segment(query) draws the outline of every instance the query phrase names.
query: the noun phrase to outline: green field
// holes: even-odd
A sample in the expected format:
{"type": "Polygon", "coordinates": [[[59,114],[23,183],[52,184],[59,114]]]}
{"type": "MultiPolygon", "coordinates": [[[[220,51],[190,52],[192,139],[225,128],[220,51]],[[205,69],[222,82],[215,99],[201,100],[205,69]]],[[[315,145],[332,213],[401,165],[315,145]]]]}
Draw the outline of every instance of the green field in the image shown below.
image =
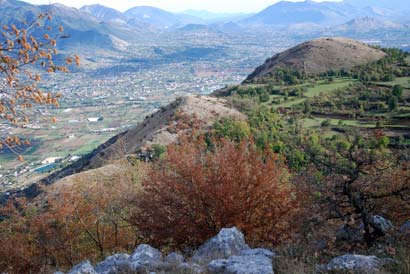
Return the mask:
{"type": "MultiPolygon", "coordinates": [[[[289,100],[280,104],[275,105],[276,107],[280,107],[289,108],[295,105],[298,105],[302,103],[308,98],[318,96],[323,93],[327,93],[340,89],[348,87],[351,84],[355,82],[355,80],[344,78],[342,79],[337,79],[335,80],[331,83],[327,83],[324,81],[319,82],[318,84],[313,87],[308,87],[308,91],[304,94],[305,98],[297,98],[293,100],[289,100]]],[[[292,87],[299,87],[308,86],[306,85],[299,85],[295,86],[292,87]]]]}
{"type": "Polygon", "coordinates": [[[307,97],[312,97],[320,95],[322,93],[328,93],[334,91],[338,89],[342,89],[347,87],[351,84],[355,82],[354,80],[350,79],[338,79],[331,83],[325,83],[323,82],[312,88],[308,88],[308,92],[304,94],[307,97]]]}
{"type": "Polygon", "coordinates": [[[401,78],[397,78],[393,81],[389,82],[382,82],[379,84],[392,86],[396,85],[400,85],[408,89],[410,89],[410,77],[399,77],[401,78]]]}
{"type": "Polygon", "coordinates": [[[305,98],[300,98],[298,99],[285,101],[284,103],[278,104],[274,106],[277,107],[289,108],[295,105],[298,105],[302,103],[307,99],[305,98]]]}
{"type": "Polygon", "coordinates": [[[315,118],[303,118],[305,119],[301,119],[303,127],[308,128],[316,127],[320,127],[323,121],[329,121],[330,125],[333,126],[338,126],[340,121],[342,121],[343,125],[347,126],[365,128],[374,128],[376,124],[372,123],[368,123],[362,122],[355,120],[345,120],[335,119],[315,118]]]}
{"type": "MultiPolygon", "coordinates": [[[[332,110],[323,111],[323,114],[318,117],[303,118],[301,119],[303,127],[308,128],[314,128],[321,127],[321,124],[325,121],[329,122],[331,127],[341,125],[359,128],[372,128],[376,127],[376,121],[380,120],[385,128],[395,129],[408,127],[404,120],[410,118],[410,108],[403,100],[397,111],[379,110],[368,110],[360,115],[359,119],[345,117],[343,118],[336,118],[329,114],[329,118],[326,118],[326,113],[332,113],[332,110]]],[[[349,94],[348,86],[359,82],[355,80],[347,78],[338,78],[329,83],[328,81],[324,80],[317,82],[313,88],[310,84],[297,85],[286,87],[290,89],[298,87],[307,87],[307,91],[303,92],[303,97],[297,97],[289,96],[285,102],[285,96],[281,95],[272,95],[271,98],[273,107],[291,108],[295,111],[303,115],[301,107],[295,108],[294,107],[302,104],[309,98],[320,98],[317,96],[325,95],[329,95],[338,90],[345,90],[347,93],[347,97],[354,97],[354,94],[349,94]],[[280,99],[279,103],[274,103],[276,102],[280,99]]],[[[389,82],[383,82],[375,83],[375,86],[385,87],[384,89],[389,86],[400,85],[406,88],[410,88],[410,77],[401,77],[389,82]]],[[[341,113],[339,114],[337,112],[332,115],[337,115],[346,116],[347,110],[339,112],[341,113]]],[[[358,109],[353,108],[348,111],[356,116],[358,109]]],[[[321,112],[321,110],[319,109],[315,111],[321,112]]]]}

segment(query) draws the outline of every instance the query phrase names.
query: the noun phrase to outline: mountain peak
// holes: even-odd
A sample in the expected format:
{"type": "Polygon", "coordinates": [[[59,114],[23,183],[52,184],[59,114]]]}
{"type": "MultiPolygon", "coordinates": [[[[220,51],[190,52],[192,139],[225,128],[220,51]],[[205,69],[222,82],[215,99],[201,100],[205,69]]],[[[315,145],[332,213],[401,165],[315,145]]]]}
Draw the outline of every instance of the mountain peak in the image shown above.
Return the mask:
{"type": "Polygon", "coordinates": [[[92,4],[94,5],[89,5],[83,6],[80,10],[88,13],[100,20],[105,21],[120,21],[124,22],[126,21],[126,17],[119,11],[109,7],[99,4],[92,4]]]}

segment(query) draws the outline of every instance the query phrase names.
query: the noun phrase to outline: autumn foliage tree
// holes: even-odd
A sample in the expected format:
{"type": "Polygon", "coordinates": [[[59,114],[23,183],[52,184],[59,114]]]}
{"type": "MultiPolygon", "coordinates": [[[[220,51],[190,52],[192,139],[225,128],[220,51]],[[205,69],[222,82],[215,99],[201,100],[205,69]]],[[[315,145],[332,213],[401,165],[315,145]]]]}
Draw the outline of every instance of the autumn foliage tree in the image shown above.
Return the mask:
{"type": "Polygon", "coordinates": [[[290,175],[283,161],[275,154],[268,150],[260,152],[252,141],[242,141],[240,144],[224,140],[217,140],[207,141],[203,138],[185,138],[177,145],[172,145],[168,148],[167,157],[154,164],[143,183],[143,190],[133,203],[134,212],[130,221],[137,226],[139,234],[144,240],[160,246],[175,248],[191,247],[201,244],[210,237],[218,233],[221,228],[237,226],[244,232],[249,242],[254,243],[274,244],[289,238],[295,226],[294,220],[299,212],[300,194],[290,180],[290,175]]]}
{"type": "Polygon", "coordinates": [[[137,174],[140,170],[126,163],[110,175],[105,175],[99,172],[95,172],[90,176],[85,175],[67,183],[61,183],[47,190],[45,195],[37,201],[28,202],[24,200],[10,201],[8,205],[0,208],[0,215],[3,219],[0,223],[0,272],[13,274],[30,273],[52,273],[54,269],[66,270],[83,260],[99,261],[116,252],[130,252],[138,244],[135,229],[128,221],[130,209],[127,201],[138,186],[137,174]]]}
{"type": "MultiPolygon", "coordinates": [[[[18,27],[14,24],[2,26],[0,40],[0,121],[4,122],[8,122],[13,125],[19,126],[29,122],[30,118],[28,111],[35,105],[49,105],[58,106],[61,95],[57,92],[45,92],[39,88],[39,83],[42,79],[41,73],[68,72],[67,66],[75,63],[79,66],[80,58],[76,55],[65,58],[64,65],[56,61],[58,53],[57,48],[57,43],[59,39],[67,37],[62,26],[55,32],[49,23],[52,19],[51,13],[40,14],[35,22],[22,22],[18,27]]],[[[18,137],[4,136],[0,136],[0,149],[5,145],[9,147],[23,144],[18,137]]],[[[55,121],[54,117],[51,121],[55,121]]]]}

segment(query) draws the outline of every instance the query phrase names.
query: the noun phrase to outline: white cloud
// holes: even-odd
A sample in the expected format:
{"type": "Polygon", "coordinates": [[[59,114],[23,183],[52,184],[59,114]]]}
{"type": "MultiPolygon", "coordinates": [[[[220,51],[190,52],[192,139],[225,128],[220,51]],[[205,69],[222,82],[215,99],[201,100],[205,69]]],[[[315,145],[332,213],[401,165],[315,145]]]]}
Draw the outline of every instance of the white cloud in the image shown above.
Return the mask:
{"type": "MultiPolygon", "coordinates": [[[[217,12],[256,12],[260,11],[266,7],[273,4],[279,0],[205,0],[119,0],[115,1],[109,0],[51,0],[51,3],[59,3],[78,8],[82,7],[84,5],[96,4],[97,3],[123,11],[124,11],[131,7],[145,5],[158,7],[170,11],[176,12],[190,9],[207,10],[217,12]]],[[[28,2],[35,4],[48,4],[50,0],[25,0],[28,2]]],[[[335,2],[340,0],[331,0],[335,2]]],[[[300,0],[291,0],[294,1],[302,1],[300,0]]]]}

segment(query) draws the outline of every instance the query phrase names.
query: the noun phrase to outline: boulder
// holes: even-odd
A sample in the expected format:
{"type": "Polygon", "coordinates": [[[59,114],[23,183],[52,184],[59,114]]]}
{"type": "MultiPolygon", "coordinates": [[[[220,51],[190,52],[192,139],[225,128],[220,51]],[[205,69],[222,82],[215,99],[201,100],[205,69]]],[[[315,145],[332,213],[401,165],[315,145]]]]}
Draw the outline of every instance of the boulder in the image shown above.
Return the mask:
{"type": "Polygon", "coordinates": [[[148,266],[155,265],[162,263],[163,257],[162,253],[157,249],[154,248],[149,245],[145,244],[141,244],[135,250],[129,258],[129,260],[133,262],[137,262],[142,265],[148,266]]]}
{"type": "Polygon", "coordinates": [[[236,227],[231,228],[225,228],[220,231],[217,235],[209,240],[195,251],[191,260],[195,263],[204,265],[215,259],[224,259],[230,256],[235,255],[239,255],[240,252],[244,250],[250,249],[250,247],[246,244],[244,236],[236,227]]]}
{"type": "Polygon", "coordinates": [[[214,260],[209,263],[207,267],[208,271],[213,274],[273,274],[272,263],[272,259],[275,255],[274,253],[268,250],[264,249],[254,249],[250,250],[243,250],[239,256],[231,256],[227,259],[222,259],[214,260]]]}
{"type": "Polygon", "coordinates": [[[83,262],[82,262],[73,267],[70,272],[67,273],[69,274],[97,274],[93,267],[88,260],[83,262]]]}
{"type": "Polygon", "coordinates": [[[95,268],[95,273],[102,274],[133,273],[149,273],[148,271],[156,270],[162,266],[163,262],[163,258],[162,253],[158,250],[146,244],[143,244],[138,246],[132,254],[133,255],[123,254],[116,254],[108,257],[103,261],[97,264],[95,268]]]}
{"type": "Polygon", "coordinates": [[[363,274],[368,273],[379,273],[381,268],[385,263],[385,261],[375,256],[369,256],[350,254],[345,254],[347,255],[340,256],[333,259],[326,265],[322,265],[317,268],[318,272],[321,273],[347,272],[359,273],[363,274]]]}
{"type": "Polygon", "coordinates": [[[375,215],[370,217],[370,224],[372,227],[385,234],[386,233],[394,228],[394,226],[391,221],[383,217],[378,215],[375,215]]]}
{"type": "Polygon", "coordinates": [[[129,258],[130,264],[133,271],[137,273],[149,273],[148,271],[156,270],[160,268],[163,264],[163,255],[159,250],[154,248],[149,245],[145,244],[141,244],[134,251],[129,258]]]}
{"type": "Polygon", "coordinates": [[[133,270],[134,268],[133,264],[129,261],[129,257],[131,257],[127,254],[116,254],[106,258],[105,260],[101,262],[96,265],[95,270],[98,274],[115,274],[121,272],[129,272],[133,270]]]}

